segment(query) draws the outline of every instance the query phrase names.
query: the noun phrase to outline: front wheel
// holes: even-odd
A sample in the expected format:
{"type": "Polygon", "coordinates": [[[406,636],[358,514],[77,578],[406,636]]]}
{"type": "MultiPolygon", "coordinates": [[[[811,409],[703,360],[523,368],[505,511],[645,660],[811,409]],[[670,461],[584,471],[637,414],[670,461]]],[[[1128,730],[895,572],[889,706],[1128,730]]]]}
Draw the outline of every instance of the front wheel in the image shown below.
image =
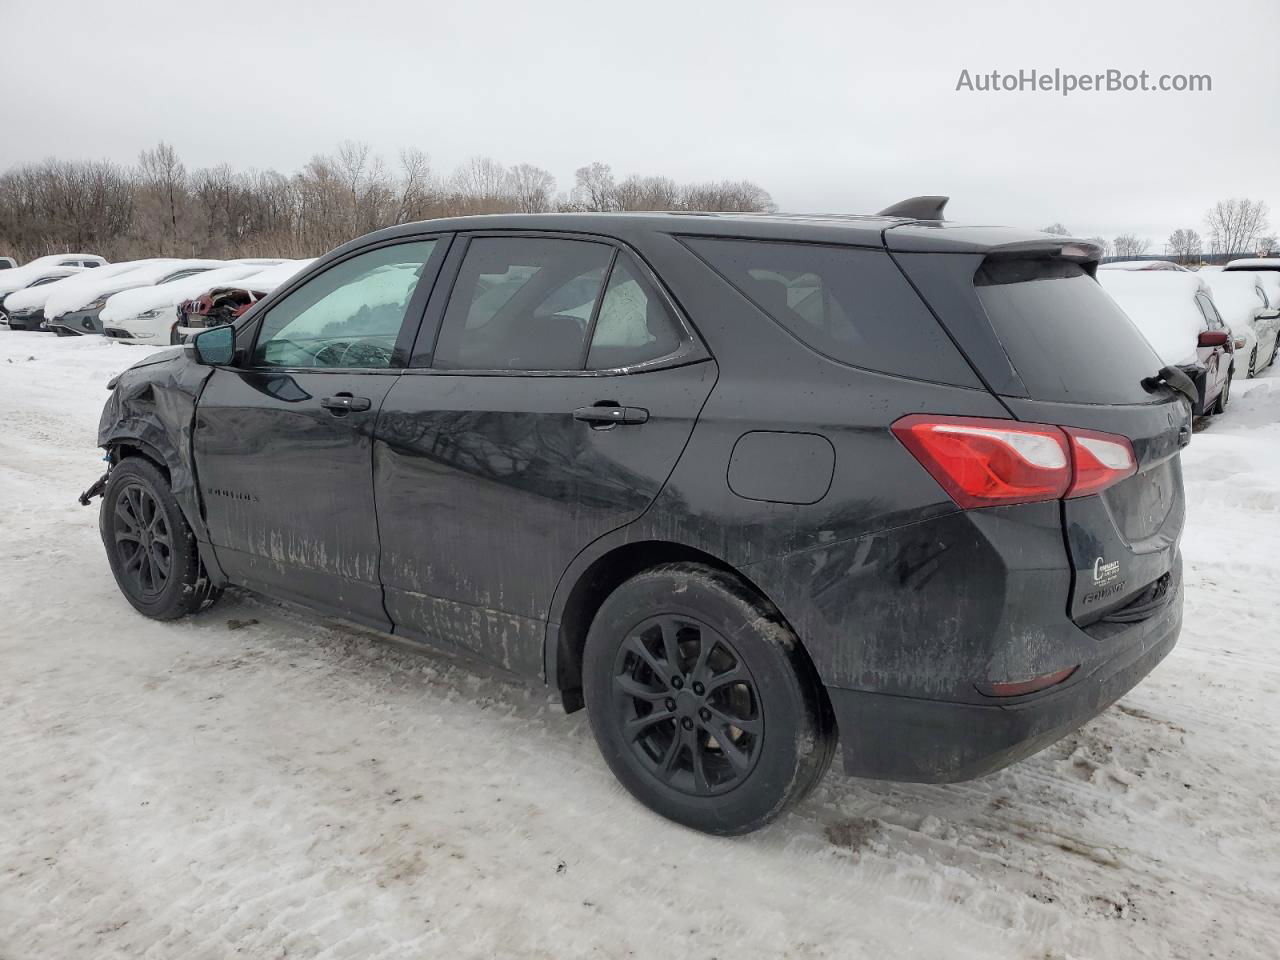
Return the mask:
{"type": "Polygon", "coordinates": [[[584,694],[591,727],[604,758],[620,782],[641,802],[669,819],[709,833],[734,836],[761,827],[807,795],[829,768],[835,745],[835,725],[822,689],[796,638],[777,613],[730,574],[702,564],[674,562],[645,571],[614,590],[596,614],[587,637],[583,669],[584,694]]]}
{"type": "Polygon", "coordinates": [[[111,469],[100,510],[100,531],[116,583],[130,604],[143,615],[161,620],[175,619],[193,613],[218,596],[203,572],[194,535],[186,521],[163,473],[151,461],[131,456],[111,469]]]}

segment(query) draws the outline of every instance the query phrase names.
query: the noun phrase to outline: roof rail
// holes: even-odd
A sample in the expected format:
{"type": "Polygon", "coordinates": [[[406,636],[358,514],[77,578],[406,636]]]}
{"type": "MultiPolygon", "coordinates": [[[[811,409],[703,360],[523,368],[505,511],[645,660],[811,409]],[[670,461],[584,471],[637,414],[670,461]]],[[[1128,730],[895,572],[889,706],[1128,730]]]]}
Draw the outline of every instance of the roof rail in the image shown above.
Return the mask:
{"type": "Polygon", "coordinates": [[[945,196],[917,196],[896,203],[880,211],[878,216],[889,217],[899,217],[920,220],[942,220],[944,209],[950,197],[945,196]]]}

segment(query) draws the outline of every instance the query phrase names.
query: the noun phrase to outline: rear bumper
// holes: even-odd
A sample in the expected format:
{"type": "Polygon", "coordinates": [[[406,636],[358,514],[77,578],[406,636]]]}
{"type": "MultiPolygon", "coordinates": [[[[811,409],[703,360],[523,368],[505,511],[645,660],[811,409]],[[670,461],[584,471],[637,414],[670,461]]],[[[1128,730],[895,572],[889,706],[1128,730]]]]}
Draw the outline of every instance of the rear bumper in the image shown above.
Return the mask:
{"type": "Polygon", "coordinates": [[[1108,652],[1096,662],[1084,664],[1070,680],[1050,690],[1004,703],[949,702],[834,688],[826,689],[838,723],[846,772],[855,776],[901,781],[940,783],[961,781],[983,776],[1040,751],[1095,717],[1142,680],[1173,648],[1181,628],[1183,601],[1181,578],[1161,613],[1126,628],[1108,623],[1107,637],[1097,642],[1108,652]]]}

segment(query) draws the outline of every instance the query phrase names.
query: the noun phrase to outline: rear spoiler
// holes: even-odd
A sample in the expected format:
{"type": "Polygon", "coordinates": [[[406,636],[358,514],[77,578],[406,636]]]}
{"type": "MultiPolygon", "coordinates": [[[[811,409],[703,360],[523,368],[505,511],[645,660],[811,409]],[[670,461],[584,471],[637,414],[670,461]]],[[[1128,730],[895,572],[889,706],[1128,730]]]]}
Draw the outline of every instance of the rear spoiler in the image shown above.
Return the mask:
{"type": "Polygon", "coordinates": [[[1089,240],[1048,238],[1044,240],[1030,240],[1014,242],[993,247],[987,253],[987,258],[1010,259],[1063,259],[1080,263],[1098,263],[1104,254],[1103,247],[1089,240]]]}

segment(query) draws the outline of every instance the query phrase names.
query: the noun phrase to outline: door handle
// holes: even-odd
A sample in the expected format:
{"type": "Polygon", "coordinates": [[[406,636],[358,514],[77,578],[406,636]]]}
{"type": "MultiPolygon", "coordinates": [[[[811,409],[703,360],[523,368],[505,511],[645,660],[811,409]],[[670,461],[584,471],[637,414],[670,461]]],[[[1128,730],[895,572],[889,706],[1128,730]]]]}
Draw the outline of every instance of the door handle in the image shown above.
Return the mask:
{"type": "Polygon", "coordinates": [[[339,394],[334,396],[322,398],[320,402],[321,407],[336,412],[358,412],[370,410],[371,402],[369,398],[353,396],[349,394],[339,394]]]}
{"type": "Polygon", "coordinates": [[[595,405],[576,409],[573,413],[574,420],[588,423],[595,427],[607,426],[617,424],[630,425],[646,423],[649,418],[649,413],[645,408],[611,405],[595,405]]]}

